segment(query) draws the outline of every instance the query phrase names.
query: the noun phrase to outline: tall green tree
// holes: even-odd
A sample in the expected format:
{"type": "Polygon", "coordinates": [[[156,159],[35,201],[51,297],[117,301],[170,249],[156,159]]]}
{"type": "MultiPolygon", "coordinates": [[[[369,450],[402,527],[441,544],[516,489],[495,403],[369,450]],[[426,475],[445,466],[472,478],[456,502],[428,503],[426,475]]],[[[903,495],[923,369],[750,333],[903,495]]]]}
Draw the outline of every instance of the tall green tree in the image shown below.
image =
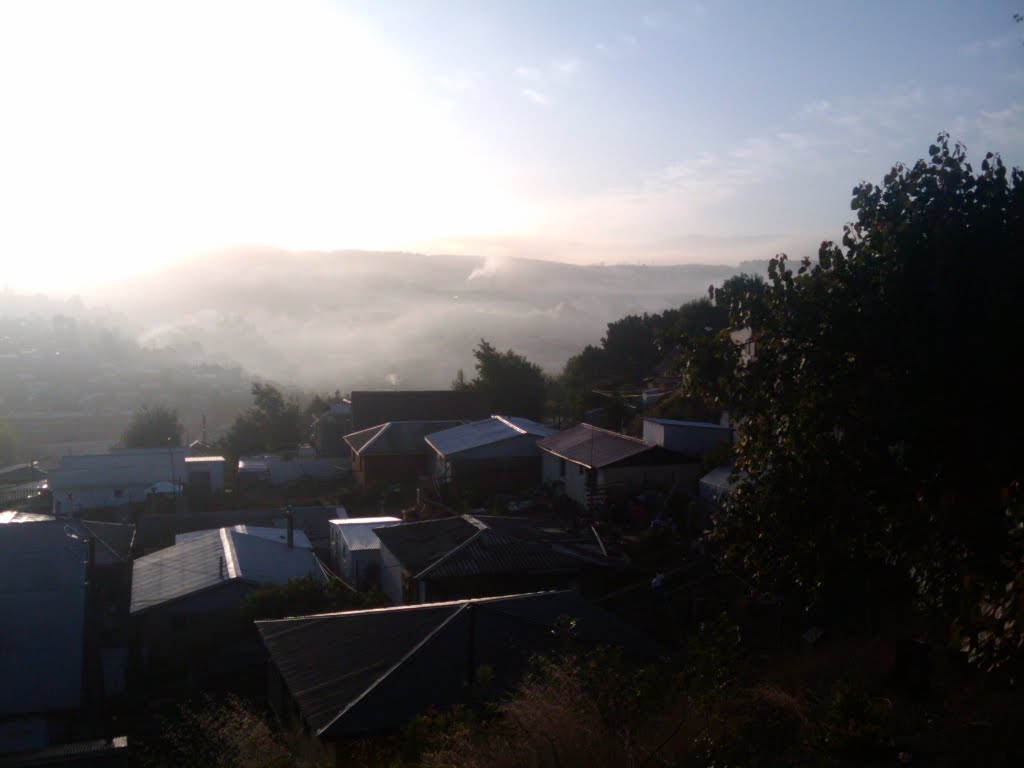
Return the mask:
{"type": "Polygon", "coordinates": [[[146,448],[176,446],[182,446],[183,427],[176,409],[160,404],[142,406],[134,414],[122,437],[122,443],[127,448],[146,448]]]}
{"type": "Polygon", "coordinates": [[[269,383],[257,383],[252,384],[253,406],[237,417],[221,441],[222,447],[229,455],[237,456],[264,451],[275,450],[302,442],[307,436],[307,421],[299,402],[294,398],[286,399],[280,389],[269,383]]]}
{"type": "Polygon", "coordinates": [[[511,350],[501,352],[483,338],[474,352],[476,375],[474,379],[467,382],[461,370],[453,382],[453,389],[458,390],[474,389],[487,393],[492,412],[513,416],[522,416],[533,419],[540,419],[544,414],[547,391],[547,380],[540,366],[529,361],[526,357],[511,350]]]}
{"type": "MultiPolygon", "coordinates": [[[[1007,513],[1008,490],[1021,474],[1020,439],[1024,425],[1021,357],[1007,342],[1024,334],[1020,297],[1024,292],[1024,175],[989,153],[975,174],[963,147],[941,134],[925,161],[893,167],[880,185],[861,183],[852,192],[856,221],[844,227],[842,243],[823,242],[816,263],[806,260],[795,271],[784,257],[772,260],[762,300],[730,306],[740,324],[758,329],[757,357],[737,367],[729,396],[741,417],[736,466],[747,474],[714,525],[727,558],[765,589],[782,593],[804,605],[851,612],[880,600],[914,596],[918,605],[963,633],[964,647],[977,648],[976,626],[985,595],[1018,582],[1020,564],[1011,555],[1019,522],[1007,513]]],[[[1021,647],[1011,636],[1024,620],[1023,596],[1003,621],[1001,653],[1021,647]]],[[[998,654],[990,647],[983,655],[992,662],[998,654]]]]}

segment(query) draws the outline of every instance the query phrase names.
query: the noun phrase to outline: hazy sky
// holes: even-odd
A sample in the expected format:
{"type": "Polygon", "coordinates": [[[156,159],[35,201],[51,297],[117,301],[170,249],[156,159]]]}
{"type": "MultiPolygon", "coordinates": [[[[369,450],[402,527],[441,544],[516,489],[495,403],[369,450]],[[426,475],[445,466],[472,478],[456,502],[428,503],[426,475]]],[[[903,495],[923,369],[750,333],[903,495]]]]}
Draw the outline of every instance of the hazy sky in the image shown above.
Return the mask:
{"type": "Polygon", "coordinates": [[[403,249],[614,262],[731,262],[813,247],[823,237],[837,237],[846,219],[851,188],[860,179],[878,180],[895,161],[921,158],[940,129],[965,142],[974,158],[995,149],[1012,165],[1024,161],[1024,25],[1012,21],[1020,2],[567,2],[323,1],[3,2],[0,9],[0,286],[66,290],[167,261],[189,251],[240,241],[292,248],[403,249]]]}

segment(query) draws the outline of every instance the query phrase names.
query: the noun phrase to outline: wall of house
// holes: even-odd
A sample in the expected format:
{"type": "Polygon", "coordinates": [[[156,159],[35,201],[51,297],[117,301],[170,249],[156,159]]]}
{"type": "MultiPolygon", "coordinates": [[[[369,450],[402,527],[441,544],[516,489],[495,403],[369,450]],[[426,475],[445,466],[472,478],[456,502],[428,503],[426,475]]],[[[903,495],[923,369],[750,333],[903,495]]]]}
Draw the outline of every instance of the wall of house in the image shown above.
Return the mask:
{"type": "Polygon", "coordinates": [[[545,451],[542,456],[542,480],[545,485],[557,488],[569,498],[582,506],[587,506],[587,469],[576,463],[564,460],[545,451]]]}
{"type": "Polygon", "coordinates": [[[699,479],[701,467],[699,461],[681,464],[616,467],[608,467],[598,471],[598,484],[612,491],[621,491],[627,493],[635,493],[644,490],[654,490],[669,491],[674,485],[677,491],[689,492],[691,488],[699,479]]]}
{"type": "Polygon", "coordinates": [[[460,459],[449,462],[451,481],[485,493],[504,492],[514,492],[534,488],[541,483],[541,456],[510,456],[475,459],[460,459]]]}
{"type": "Polygon", "coordinates": [[[380,558],[380,583],[382,592],[386,595],[393,605],[401,605],[405,604],[403,592],[403,580],[404,568],[382,542],[379,552],[380,558]]]}
{"type": "Polygon", "coordinates": [[[732,429],[712,424],[700,425],[666,424],[644,418],[643,425],[643,439],[648,442],[685,455],[696,457],[702,457],[716,445],[732,443],[732,429]]]}

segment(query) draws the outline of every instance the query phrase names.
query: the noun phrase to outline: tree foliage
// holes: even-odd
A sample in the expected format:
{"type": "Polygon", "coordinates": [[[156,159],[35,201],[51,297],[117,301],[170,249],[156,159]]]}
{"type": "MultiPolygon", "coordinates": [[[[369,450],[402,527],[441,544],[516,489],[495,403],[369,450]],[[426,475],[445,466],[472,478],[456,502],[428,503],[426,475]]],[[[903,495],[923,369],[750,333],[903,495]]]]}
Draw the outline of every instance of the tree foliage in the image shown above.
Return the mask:
{"type": "MultiPolygon", "coordinates": [[[[857,220],[845,227],[841,244],[823,242],[815,264],[806,259],[795,272],[784,256],[771,260],[768,287],[758,296],[728,297],[735,323],[757,329],[757,358],[736,368],[728,396],[743,419],[737,447],[737,469],[747,474],[715,525],[729,560],[746,570],[763,588],[784,593],[809,606],[853,607],[913,590],[919,605],[952,622],[970,648],[982,593],[1018,582],[1006,509],[1007,488],[1021,475],[1019,441],[1024,422],[1020,356],[1006,345],[1024,331],[1020,297],[1024,289],[1024,177],[990,153],[975,174],[962,146],[941,135],[925,161],[893,167],[880,185],[863,182],[852,191],[857,220]]],[[[1020,597],[1006,623],[1024,619],[1020,597]]]]}
{"type": "Polygon", "coordinates": [[[253,406],[237,417],[221,441],[222,447],[229,455],[236,456],[294,446],[307,436],[306,419],[298,400],[294,398],[286,399],[281,391],[271,384],[257,382],[252,385],[253,406]]]}
{"type": "Polygon", "coordinates": [[[487,393],[492,412],[508,415],[539,419],[544,415],[547,390],[547,382],[543,370],[524,356],[510,349],[502,353],[484,339],[474,351],[476,375],[473,380],[467,381],[463,372],[459,371],[451,387],[456,390],[478,390],[487,393]]]}
{"type": "Polygon", "coordinates": [[[160,404],[143,406],[136,411],[122,437],[122,442],[125,448],[148,448],[174,446],[182,445],[183,427],[176,409],[160,404]]]}

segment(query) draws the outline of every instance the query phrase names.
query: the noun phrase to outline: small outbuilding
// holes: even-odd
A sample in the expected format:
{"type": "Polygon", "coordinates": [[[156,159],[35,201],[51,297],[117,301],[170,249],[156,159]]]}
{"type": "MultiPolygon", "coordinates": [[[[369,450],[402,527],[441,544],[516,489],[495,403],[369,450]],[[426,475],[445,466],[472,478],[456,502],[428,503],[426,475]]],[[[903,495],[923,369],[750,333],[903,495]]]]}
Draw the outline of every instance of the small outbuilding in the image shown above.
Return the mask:
{"type": "Polygon", "coordinates": [[[330,520],[331,551],[338,574],[349,584],[360,590],[367,589],[380,582],[380,541],[374,529],[402,524],[402,519],[386,516],[341,519],[330,520]]]}

